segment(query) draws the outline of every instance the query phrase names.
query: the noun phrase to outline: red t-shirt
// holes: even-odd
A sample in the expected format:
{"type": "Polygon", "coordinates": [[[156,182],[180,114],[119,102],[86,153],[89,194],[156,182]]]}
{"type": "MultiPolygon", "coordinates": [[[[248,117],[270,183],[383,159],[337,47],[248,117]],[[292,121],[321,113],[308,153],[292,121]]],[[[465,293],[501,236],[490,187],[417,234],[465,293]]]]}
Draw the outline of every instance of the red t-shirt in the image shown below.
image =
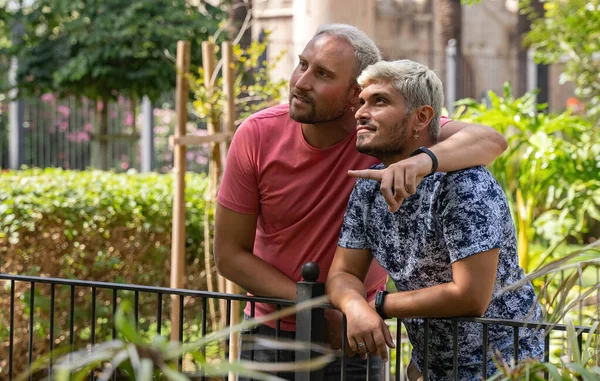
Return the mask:
{"type": "MultiPolygon", "coordinates": [[[[359,153],[356,149],[356,133],[352,134],[334,146],[324,149],[316,149],[305,141],[300,124],[289,117],[289,105],[281,105],[264,110],[249,117],[238,129],[231,144],[223,177],[217,198],[219,204],[238,213],[258,214],[254,254],[271,264],[294,281],[301,281],[301,266],[310,260],[320,264],[320,281],[325,281],[333,259],[344,214],[355,180],[347,175],[348,169],[364,169],[378,163],[378,159],[359,153]]],[[[365,282],[368,297],[372,298],[378,289],[384,289],[388,274],[374,261],[365,282]]],[[[256,303],[255,316],[261,316],[274,311],[274,306],[256,303]]],[[[294,316],[282,319],[281,330],[295,330],[294,316]]],[[[246,314],[250,312],[247,305],[246,314]]]]}

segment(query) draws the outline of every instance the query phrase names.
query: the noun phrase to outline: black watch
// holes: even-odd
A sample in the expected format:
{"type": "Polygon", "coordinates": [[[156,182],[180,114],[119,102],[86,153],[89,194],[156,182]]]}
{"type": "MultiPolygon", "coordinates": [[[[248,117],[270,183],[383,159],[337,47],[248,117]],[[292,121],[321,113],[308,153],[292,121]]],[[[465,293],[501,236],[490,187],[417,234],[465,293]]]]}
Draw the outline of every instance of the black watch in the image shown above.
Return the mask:
{"type": "Polygon", "coordinates": [[[385,314],[384,310],[384,306],[385,296],[390,292],[382,290],[378,290],[376,294],[375,301],[375,307],[376,311],[379,315],[384,320],[388,318],[385,314]]]}
{"type": "Polygon", "coordinates": [[[410,154],[410,157],[423,153],[427,154],[431,159],[432,161],[432,168],[431,170],[425,177],[429,176],[433,174],[437,171],[438,166],[438,162],[437,158],[433,152],[426,147],[425,146],[421,146],[410,154]]]}

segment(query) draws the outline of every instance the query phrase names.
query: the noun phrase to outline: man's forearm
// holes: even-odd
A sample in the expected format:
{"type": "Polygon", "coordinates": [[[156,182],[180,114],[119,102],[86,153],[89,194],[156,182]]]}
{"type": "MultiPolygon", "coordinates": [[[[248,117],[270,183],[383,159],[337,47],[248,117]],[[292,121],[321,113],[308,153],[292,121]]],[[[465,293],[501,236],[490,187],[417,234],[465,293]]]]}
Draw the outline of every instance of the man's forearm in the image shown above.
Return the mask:
{"type": "Polygon", "coordinates": [[[386,296],[384,307],[385,314],[390,317],[409,318],[415,318],[420,317],[424,318],[464,316],[480,316],[484,313],[487,306],[482,305],[481,301],[468,294],[460,292],[454,283],[447,283],[431,287],[412,291],[392,293],[386,296]]]}
{"type": "MultiPolygon", "coordinates": [[[[486,126],[481,126],[469,125],[431,147],[431,151],[437,156],[439,164],[438,169],[439,172],[447,172],[454,171],[479,165],[485,166],[490,164],[505,151],[507,146],[505,138],[500,134],[491,128],[486,126]]],[[[448,127],[444,126],[441,131],[448,127]]]]}
{"type": "Polygon", "coordinates": [[[339,309],[343,311],[354,302],[359,301],[364,301],[366,304],[366,293],[364,283],[355,276],[347,273],[337,273],[329,277],[326,283],[326,289],[331,303],[339,309]]]}
{"type": "Polygon", "coordinates": [[[219,263],[217,267],[221,275],[235,283],[253,295],[287,299],[292,300],[296,300],[296,282],[295,282],[273,266],[252,253],[244,252],[239,252],[232,256],[233,260],[229,260],[225,263],[219,263]]]}

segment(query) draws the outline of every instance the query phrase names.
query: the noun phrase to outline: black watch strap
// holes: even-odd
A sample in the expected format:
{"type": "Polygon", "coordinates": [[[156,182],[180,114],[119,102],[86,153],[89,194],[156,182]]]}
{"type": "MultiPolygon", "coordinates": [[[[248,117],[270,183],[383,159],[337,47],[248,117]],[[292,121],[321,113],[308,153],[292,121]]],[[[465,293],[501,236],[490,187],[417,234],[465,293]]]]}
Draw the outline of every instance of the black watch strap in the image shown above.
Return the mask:
{"type": "Polygon", "coordinates": [[[432,168],[428,175],[425,176],[429,176],[436,172],[438,167],[438,162],[437,158],[433,152],[428,148],[424,146],[421,146],[416,150],[411,153],[410,156],[415,156],[421,153],[425,153],[426,154],[431,158],[432,162],[432,168]]]}
{"type": "Polygon", "coordinates": [[[380,290],[376,293],[375,303],[375,307],[376,311],[379,315],[384,320],[388,318],[385,314],[384,309],[384,303],[386,295],[389,293],[388,291],[380,290]]]}

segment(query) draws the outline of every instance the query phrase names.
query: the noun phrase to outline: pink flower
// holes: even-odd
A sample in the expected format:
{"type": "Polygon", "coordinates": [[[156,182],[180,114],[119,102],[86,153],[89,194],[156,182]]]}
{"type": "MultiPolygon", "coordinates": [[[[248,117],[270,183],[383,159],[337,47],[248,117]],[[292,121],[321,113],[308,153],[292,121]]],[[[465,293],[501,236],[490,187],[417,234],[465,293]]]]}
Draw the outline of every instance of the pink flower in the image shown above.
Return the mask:
{"type": "Polygon", "coordinates": [[[129,168],[129,163],[125,162],[122,162],[121,165],[121,169],[125,170],[129,168]]]}
{"type": "Polygon", "coordinates": [[[64,105],[61,105],[57,107],[57,111],[64,117],[68,117],[69,116],[71,111],[69,107],[64,105]]]}
{"type": "Polygon", "coordinates": [[[127,113],[127,114],[124,121],[124,125],[127,126],[132,126],[133,124],[134,119],[132,114],[131,113],[127,113]]]}
{"type": "Polygon", "coordinates": [[[86,142],[90,140],[90,137],[88,133],[86,132],[78,132],[76,137],[78,142],[86,142]]]}
{"type": "Polygon", "coordinates": [[[86,123],[84,126],[84,131],[88,132],[92,132],[93,130],[93,125],[90,123],[86,123]]]}
{"type": "Polygon", "coordinates": [[[52,102],[56,99],[55,98],[54,94],[50,93],[46,93],[42,95],[41,98],[42,101],[47,103],[52,102]]]}
{"type": "Polygon", "coordinates": [[[207,164],[208,160],[206,157],[202,156],[197,156],[195,160],[197,164],[203,165],[207,164]]]}
{"type": "Polygon", "coordinates": [[[59,131],[64,132],[67,130],[68,130],[69,126],[68,122],[61,122],[59,126],[59,131]]]}

